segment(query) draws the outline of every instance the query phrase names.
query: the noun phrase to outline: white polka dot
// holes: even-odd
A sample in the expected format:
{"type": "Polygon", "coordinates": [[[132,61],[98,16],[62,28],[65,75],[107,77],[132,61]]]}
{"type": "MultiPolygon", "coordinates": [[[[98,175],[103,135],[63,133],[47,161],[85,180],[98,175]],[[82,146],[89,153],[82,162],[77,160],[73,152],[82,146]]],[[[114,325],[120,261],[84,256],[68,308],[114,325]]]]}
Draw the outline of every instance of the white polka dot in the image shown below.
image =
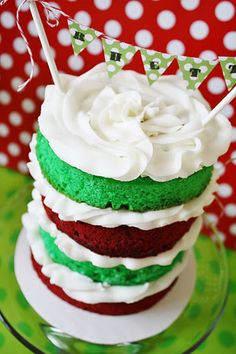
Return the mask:
{"type": "Polygon", "coordinates": [[[84,41],[83,41],[79,39],[75,39],[75,44],[78,46],[82,47],[84,45],[84,41]]]}
{"type": "Polygon", "coordinates": [[[201,73],[206,73],[208,69],[205,65],[201,65],[199,68],[201,71],[201,73]]]}
{"type": "MultiPolygon", "coordinates": [[[[26,3],[23,3],[25,4],[21,7],[20,11],[24,11],[22,12],[27,11],[29,10],[29,6],[27,1],[26,3]]],[[[16,2],[16,7],[18,8],[22,2],[22,0],[18,0],[14,1],[16,2]]]]}
{"type": "Polygon", "coordinates": [[[230,233],[234,236],[236,236],[236,224],[231,224],[229,228],[230,233]]]}
{"type": "Polygon", "coordinates": [[[214,165],[214,166],[221,177],[225,172],[225,167],[223,163],[219,161],[217,161],[214,165]]]}
{"type": "Polygon", "coordinates": [[[226,198],[231,196],[233,192],[233,190],[231,186],[232,185],[230,185],[226,183],[221,183],[219,186],[219,188],[218,193],[221,197],[226,198]]]}
{"type": "Polygon", "coordinates": [[[30,133],[23,131],[19,134],[19,139],[22,144],[28,145],[31,140],[31,136],[30,133]]]}
{"type": "Polygon", "coordinates": [[[229,32],[224,36],[223,40],[224,46],[227,48],[225,49],[232,50],[236,50],[236,31],[233,31],[229,32]]]}
{"type": "Polygon", "coordinates": [[[105,33],[110,36],[115,38],[119,36],[121,34],[122,28],[119,22],[115,20],[110,20],[106,22],[104,28],[105,33]]]}
{"type": "Polygon", "coordinates": [[[69,30],[64,28],[59,31],[57,36],[58,40],[59,43],[64,46],[68,46],[71,45],[71,38],[69,30]]]}
{"type": "Polygon", "coordinates": [[[20,54],[22,54],[26,52],[27,50],[26,45],[23,39],[24,38],[18,37],[14,39],[13,43],[13,47],[16,52],[20,54]]]}
{"type": "Polygon", "coordinates": [[[207,37],[209,32],[209,28],[206,22],[199,20],[194,22],[193,22],[190,27],[190,33],[193,38],[197,40],[201,40],[207,37]]]}
{"type": "Polygon", "coordinates": [[[69,55],[68,62],[68,66],[71,70],[76,71],[77,71],[81,70],[84,66],[84,60],[81,56],[77,56],[71,55],[70,57],[69,55]]]}
{"type": "Polygon", "coordinates": [[[166,30],[169,29],[173,28],[176,22],[176,17],[173,12],[168,10],[163,10],[165,11],[161,11],[157,16],[157,23],[161,28],[166,30]]]}
{"type": "Polygon", "coordinates": [[[220,94],[224,92],[225,88],[225,83],[223,79],[219,77],[214,77],[210,79],[207,84],[208,90],[213,94],[220,94]]]}
{"type": "Polygon", "coordinates": [[[115,47],[113,47],[113,49],[112,47],[110,51],[112,52],[119,53],[119,49],[115,47]]]}
{"type": "Polygon", "coordinates": [[[161,68],[158,70],[160,74],[163,74],[166,69],[165,68],[161,68]]]}
{"type": "Polygon", "coordinates": [[[128,60],[130,60],[133,56],[134,54],[131,52],[127,52],[126,55],[125,55],[128,60]]]}
{"type": "Polygon", "coordinates": [[[33,101],[30,99],[27,98],[21,101],[23,102],[21,103],[22,107],[23,110],[28,113],[32,113],[35,109],[35,105],[33,101]]]}
{"type": "Polygon", "coordinates": [[[17,165],[18,169],[21,173],[27,174],[29,171],[27,165],[28,164],[24,161],[19,161],[17,165]]]}
{"type": "Polygon", "coordinates": [[[9,120],[11,124],[15,126],[19,126],[22,122],[22,118],[20,114],[18,112],[14,112],[14,111],[10,113],[9,116],[9,120]]]}
{"type": "Polygon", "coordinates": [[[94,4],[98,9],[102,10],[106,10],[111,6],[112,0],[94,0],[94,4]]]}
{"type": "Polygon", "coordinates": [[[184,54],[185,50],[185,47],[183,42],[179,40],[175,39],[177,40],[171,40],[167,45],[166,49],[168,53],[173,54],[181,55],[184,54]]]}
{"type": "Polygon", "coordinates": [[[142,17],[143,13],[143,5],[138,1],[130,1],[126,4],[125,8],[125,12],[128,18],[133,19],[131,20],[136,20],[142,17]]]}
{"type": "Polygon", "coordinates": [[[15,26],[15,19],[12,13],[8,11],[4,11],[4,13],[3,11],[0,18],[1,22],[1,23],[3,27],[9,29],[15,26]]]}
{"type": "MultiPolygon", "coordinates": [[[[26,74],[27,75],[29,76],[31,72],[31,68],[32,68],[31,62],[27,62],[24,67],[24,70],[26,74]]],[[[36,77],[39,73],[39,68],[37,64],[35,62],[34,64],[34,68],[33,77],[36,77]]]]}
{"type": "Polygon", "coordinates": [[[11,82],[11,86],[14,91],[18,91],[17,90],[20,84],[21,85],[23,83],[23,79],[20,77],[16,77],[12,78],[11,82]]]}
{"type": "Polygon", "coordinates": [[[36,94],[39,99],[42,100],[44,99],[45,91],[45,86],[38,86],[36,90],[36,94]]]}
{"type": "Polygon", "coordinates": [[[5,137],[9,135],[9,129],[7,125],[3,123],[0,123],[0,135],[1,137],[5,137]]]}
{"type": "Polygon", "coordinates": [[[231,157],[230,157],[232,161],[232,163],[236,165],[236,151],[234,151],[231,153],[231,157]]]}
{"type": "Polygon", "coordinates": [[[122,42],[121,41],[120,46],[122,49],[127,49],[129,46],[130,45],[124,42],[122,42]]]}
{"type": "Polygon", "coordinates": [[[181,0],[181,5],[184,9],[189,11],[194,10],[199,6],[200,2],[200,0],[181,0]]]}
{"type": "Polygon", "coordinates": [[[107,70],[110,72],[114,72],[116,69],[114,65],[110,64],[107,66],[107,70]]]}
{"type": "Polygon", "coordinates": [[[94,41],[90,43],[87,47],[87,51],[91,54],[93,55],[97,55],[101,53],[103,49],[102,47],[101,40],[99,39],[95,39],[94,41]]]}
{"type": "Polygon", "coordinates": [[[114,40],[107,38],[105,38],[105,42],[109,45],[112,45],[114,42],[114,40]]]}
{"type": "Polygon", "coordinates": [[[1,53],[0,59],[0,63],[2,68],[6,69],[10,69],[13,65],[13,61],[12,57],[8,54],[7,53],[3,53],[2,55],[1,53]]]}
{"type": "Polygon", "coordinates": [[[212,213],[208,213],[206,214],[207,220],[208,222],[215,225],[218,223],[218,216],[216,214],[212,213]]]}
{"type": "Polygon", "coordinates": [[[33,20],[31,20],[28,24],[28,32],[29,32],[31,36],[35,37],[39,37],[38,36],[37,30],[35,24],[33,20]]]}
{"type": "Polygon", "coordinates": [[[11,98],[10,94],[6,91],[5,90],[1,90],[0,93],[0,103],[4,105],[6,105],[10,103],[11,102],[11,98]]]}
{"type": "Polygon", "coordinates": [[[206,50],[202,52],[201,51],[200,58],[205,59],[212,59],[210,60],[215,59],[217,58],[217,54],[214,52],[210,50],[206,50]]]}
{"type": "Polygon", "coordinates": [[[79,22],[79,23],[83,25],[88,26],[91,24],[91,17],[89,13],[85,11],[81,11],[77,12],[75,16],[75,20],[79,22]]]}
{"type": "Polygon", "coordinates": [[[234,109],[232,105],[230,104],[226,105],[221,111],[221,113],[225,115],[227,118],[231,118],[234,114],[234,109]]]}
{"type": "Polygon", "coordinates": [[[216,6],[215,10],[215,14],[218,20],[223,21],[223,22],[231,20],[233,18],[235,11],[233,4],[229,1],[222,1],[216,6]]]}
{"type": "Polygon", "coordinates": [[[85,40],[90,41],[94,40],[93,39],[93,36],[90,34],[86,34],[85,36],[85,40]]]}
{"type": "Polygon", "coordinates": [[[162,57],[166,59],[168,59],[172,56],[170,54],[162,53],[162,57]]]}
{"type": "Polygon", "coordinates": [[[231,203],[231,204],[226,205],[225,208],[225,212],[228,217],[236,217],[236,204],[231,203]]]}
{"type": "Polygon", "coordinates": [[[125,63],[123,59],[121,57],[120,61],[117,61],[116,63],[117,65],[122,67],[122,65],[123,67],[125,63]]]}
{"type": "Polygon", "coordinates": [[[7,165],[9,160],[6,154],[0,152],[0,166],[6,166],[7,165]]]}
{"type": "Polygon", "coordinates": [[[158,78],[156,74],[152,73],[149,75],[149,78],[154,81],[154,80],[158,80],[156,79],[158,78]]]}
{"type": "Polygon", "coordinates": [[[153,42],[153,36],[151,32],[145,29],[140,29],[142,30],[137,31],[135,35],[135,41],[137,44],[138,45],[145,48],[151,46],[151,45],[153,42]]]}
{"type": "Polygon", "coordinates": [[[9,143],[7,147],[8,152],[13,156],[18,156],[20,153],[20,148],[18,144],[14,143],[9,143]]]}
{"type": "Polygon", "coordinates": [[[184,64],[184,68],[187,72],[188,71],[192,68],[192,64],[188,63],[186,64],[184,64]]]}
{"type": "Polygon", "coordinates": [[[236,142],[236,127],[232,127],[232,137],[231,142],[236,142]]]}

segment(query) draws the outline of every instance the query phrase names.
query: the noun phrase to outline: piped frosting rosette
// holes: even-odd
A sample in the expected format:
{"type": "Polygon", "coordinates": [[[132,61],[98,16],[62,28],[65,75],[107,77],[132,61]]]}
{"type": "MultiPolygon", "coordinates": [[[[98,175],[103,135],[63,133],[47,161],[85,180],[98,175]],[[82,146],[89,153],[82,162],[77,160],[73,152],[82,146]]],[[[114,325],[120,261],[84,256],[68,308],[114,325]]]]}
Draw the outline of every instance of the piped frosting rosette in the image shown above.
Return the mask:
{"type": "Polygon", "coordinates": [[[200,233],[204,208],[212,202],[217,188],[217,175],[212,166],[219,156],[227,150],[230,140],[230,124],[224,116],[218,115],[215,120],[205,123],[209,106],[198,91],[190,95],[179,78],[172,76],[163,76],[151,87],[147,85],[145,76],[123,70],[109,81],[103,63],[80,77],[61,76],[67,92],[58,93],[54,86],[48,86],[39,119],[39,132],[32,138],[29,168],[34,180],[33,199],[23,220],[32,252],[32,261],[36,272],[49,289],[66,301],[78,307],[103,314],[120,315],[144,310],[160,300],[170,289],[188,262],[188,254],[200,233]]]}

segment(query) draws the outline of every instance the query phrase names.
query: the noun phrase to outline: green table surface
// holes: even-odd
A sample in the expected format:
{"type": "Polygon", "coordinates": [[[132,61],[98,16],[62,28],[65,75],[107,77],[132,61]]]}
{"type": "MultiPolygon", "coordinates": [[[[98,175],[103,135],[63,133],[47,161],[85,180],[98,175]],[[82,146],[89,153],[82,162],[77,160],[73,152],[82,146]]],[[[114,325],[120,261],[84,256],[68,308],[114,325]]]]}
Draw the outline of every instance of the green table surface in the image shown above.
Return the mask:
{"type": "MultiPolygon", "coordinates": [[[[230,274],[230,278],[229,295],[226,307],[222,317],[211,334],[194,353],[199,354],[236,354],[236,253],[230,250],[227,250],[230,274]]],[[[30,178],[8,169],[0,168],[0,210],[3,208],[5,203],[11,195],[23,188],[30,178]]],[[[0,321],[0,354],[10,354],[14,353],[21,354],[26,354],[31,352],[23,346],[4,326],[0,321]]]]}

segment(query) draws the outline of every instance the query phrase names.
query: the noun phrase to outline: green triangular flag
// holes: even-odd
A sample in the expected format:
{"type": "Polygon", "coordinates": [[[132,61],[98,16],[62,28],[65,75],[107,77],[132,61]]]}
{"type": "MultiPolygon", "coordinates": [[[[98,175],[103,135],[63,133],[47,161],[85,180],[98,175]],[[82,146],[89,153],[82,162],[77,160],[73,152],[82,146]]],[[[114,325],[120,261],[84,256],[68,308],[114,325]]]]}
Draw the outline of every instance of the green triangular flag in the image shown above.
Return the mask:
{"type": "Polygon", "coordinates": [[[169,54],[157,52],[152,50],[140,49],[141,54],[145,72],[149,83],[150,85],[152,84],[162,75],[172,62],[174,60],[175,56],[169,54]]]}
{"type": "Polygon", "coordinates": [[[116,40],[108,38],[102,38],[102,41],[104,50],[104,54],[107,67],[108,74],[110,78],[112,77],[120,71],[124,65],[128,64],[134,55],[137,51],[137,48],[128,44],[124,42],[120,42],[116,40]]]}
{"type": "Polygon", "coordinates": [[[219,57],[220,63],[224,77],[228,90],[230,91],[236,83],[236,57],[219,57]]]}
{"type": "Polygon", "coordinates": [[[74,51],[74,54],[77,55],[84,49],[95,39],[101,35],[102,33],[93,29],[80,24],[76,21],[68,20],[68,24],[72,42],[72,46],[74,51]]]}
{"type": "Polygon", "coordinates": [[[178,56],[177,58],[178,64],[184,80],[186,81],[187,88],[193,90],[197,89],[210,73],[218,62],[218,60],[207,60],[199,58],[194,58],[182,56],[178,56]]]}

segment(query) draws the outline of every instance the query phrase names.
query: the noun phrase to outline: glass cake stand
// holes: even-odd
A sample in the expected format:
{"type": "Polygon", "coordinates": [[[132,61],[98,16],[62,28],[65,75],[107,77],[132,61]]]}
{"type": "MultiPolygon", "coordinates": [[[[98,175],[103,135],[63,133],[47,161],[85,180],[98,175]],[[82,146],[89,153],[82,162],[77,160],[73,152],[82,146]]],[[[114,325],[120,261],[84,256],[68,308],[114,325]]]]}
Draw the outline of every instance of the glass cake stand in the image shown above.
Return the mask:
{"type": "Polygon", "coordinates": [[[41,318],[26,301],[18,285],[14,272],[14,253],[17,238],[22,227],[21,222],[21,216],[26,210],[26,206],[31,197],[32,184],[29,184],[25,189],[13,196],[3,208],[0,214],[0,265],[0,319],[16,338],[34,353],[42,353],[101,354],[132,354],[142,353],[153,354],[157,353],[170,354],[191,353],[204,341],[211,332],[220,318],[226,302],[228,291],[228,271],[225,250],[216,230],[208,237],[201,235],[195,245],[194,250],[196,261],[196,272],[197,270],[195,289],[187,306],[179,318],[166,330],[160,334],[141,341],[119,345],[97,345],[73,338],[57,329],[52,327],[41,318]]]}

